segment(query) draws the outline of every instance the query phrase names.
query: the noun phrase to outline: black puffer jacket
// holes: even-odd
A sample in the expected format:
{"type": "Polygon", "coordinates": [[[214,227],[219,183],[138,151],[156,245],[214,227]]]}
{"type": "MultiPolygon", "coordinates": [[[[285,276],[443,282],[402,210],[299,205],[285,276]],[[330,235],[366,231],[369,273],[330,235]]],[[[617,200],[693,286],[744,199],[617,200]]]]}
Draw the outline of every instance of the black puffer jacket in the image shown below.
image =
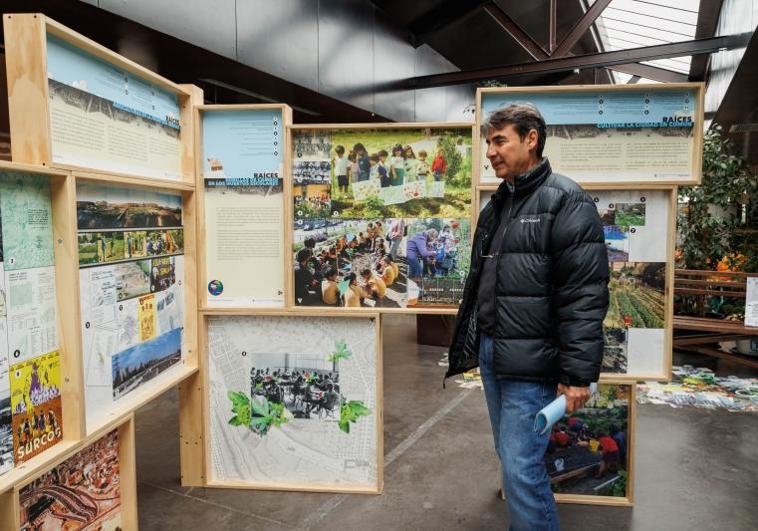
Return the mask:
{"type": "MultiPolygon", "coordinates": [[[[497,261],[496,286],[496,330],[493,335],[495,367],[498,377],[542,381],[557,381],[570,385],[585,386],[598,379],[603,353],[602,323],[608,307],[608,261],[602,225],[593,201],[581,187],[566,177],[552,172],[546,158],[534,169],[516,178],[510,220],[497,261]]],[[[470,272],[459,311],[449,355],[450,364],[446,378],[478,366],[479,333],[476,316],[478,287],[483,254],[487,254],[509,191],[504,181],[481,213],[474,237],[470,272]]]]}

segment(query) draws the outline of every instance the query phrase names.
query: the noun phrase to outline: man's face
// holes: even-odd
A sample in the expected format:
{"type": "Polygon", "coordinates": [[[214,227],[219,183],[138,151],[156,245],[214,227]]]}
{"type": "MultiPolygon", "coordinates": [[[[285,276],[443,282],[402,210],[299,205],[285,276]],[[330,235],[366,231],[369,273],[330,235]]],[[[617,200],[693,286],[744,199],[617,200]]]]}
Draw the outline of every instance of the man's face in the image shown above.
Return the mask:
{"type": "Polygon", "coordinates": [[[490,161],[497,177],[502,179],[514,177],[528,170],[536,157],[534,153],[537,143],[537,133],[534,129],[528,132],[523,141],[512,125],[508,124],[502,129],[489,131],[486,141],[488,147],[486,155],[490,161]]]}

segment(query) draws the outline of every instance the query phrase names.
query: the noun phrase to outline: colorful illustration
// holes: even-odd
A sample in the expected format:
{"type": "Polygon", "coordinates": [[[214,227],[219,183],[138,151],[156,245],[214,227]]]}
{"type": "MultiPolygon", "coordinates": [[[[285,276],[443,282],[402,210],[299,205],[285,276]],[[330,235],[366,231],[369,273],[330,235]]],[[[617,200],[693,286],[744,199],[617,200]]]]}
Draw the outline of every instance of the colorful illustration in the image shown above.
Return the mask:
{"type": "Polygon", "coordinates": [[[21,531],[46,530],[89,530],[116,531],[121,529],[121,507],[119,449],[118,434],[115,430],[79,452],[21,489],[19,493],[21,524],[21,531]]]}
{"type": "Polygon", "coordinates": [[[155,295],[151,294],[138,299],[138,319],[140,326],[140,341],[143,342],[154,338],[156,334],[157,322],[157,316],[155,295]]]}
{"type": "Polygon", "coordinates": [[[550,442],[544,459],[553,492],[577,495],[626,497],[627,492],[630,450],[628,443],[632,392],[631,385],[620,385],[602,384],[583,408],[564,418],[554,425],[550,437],[550,442]]]}
{"type": "Polygon", "coordinates": [[[28,460],[63,439],[60,388],[60,354],[56,351],[45,355],[13,365],[10,369],[10,381],[13,437],[15,461],[19,463],[28,460]]]}

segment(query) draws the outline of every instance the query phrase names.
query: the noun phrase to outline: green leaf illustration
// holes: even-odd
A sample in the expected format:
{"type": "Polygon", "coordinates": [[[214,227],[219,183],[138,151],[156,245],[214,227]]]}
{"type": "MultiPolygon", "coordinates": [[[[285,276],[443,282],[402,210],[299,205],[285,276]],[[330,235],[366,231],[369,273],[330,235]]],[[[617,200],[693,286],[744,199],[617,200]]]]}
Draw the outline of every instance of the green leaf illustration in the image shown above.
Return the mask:
{"type": "Polygon", "coordinates": [[[348,359],[352,356],[352,352],[348,350],[346,342],[343,340],[339,340],[335,342],[335,350],[327,359],[331,362],[336,362],[344,359],[348,359]]]}
{"type": "Polygon", "coordinates": [[[371,414],[371,410],[365,406],[364,402],[355,400],[351,401],[342,400],[340,408],[340,419],[338,423],[340,430],[346,433],[350,433],[350,423],[356,423],[361,416],[368,416],[371,414]]]}
{"type": "Polygon", "coordinates": [[[232,403],[232,413],[235,415],[229,420],[229,424],[236,426],[244,425],[245,426],[249,425],[251,417],[251,400],[243,393],[232,391],[228,392],[228,397],[232,403]]]}

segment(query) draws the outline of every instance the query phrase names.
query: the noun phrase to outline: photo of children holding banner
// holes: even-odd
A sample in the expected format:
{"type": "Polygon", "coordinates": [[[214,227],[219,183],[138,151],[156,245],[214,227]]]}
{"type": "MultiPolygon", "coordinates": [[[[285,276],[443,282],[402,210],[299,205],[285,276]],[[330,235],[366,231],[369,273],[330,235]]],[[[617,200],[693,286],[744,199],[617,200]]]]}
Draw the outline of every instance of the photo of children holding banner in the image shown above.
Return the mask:
{"type": "Polygon", "coordinates": [[[406,255],[409,281],[408,294],[408,306],[432,305],[457,306],[460,302],[470,263],[470,223],[469,219],[428,218],[426,219],[407,219],[408,227],[408,237],[406,245],[406,255]]]}
{"type": "Polygon", "coordinates": [[[631,394],[631,385],[601,384],[583,408],[562,419],[553,426],[548,449],[544,459],[553,492],[580,495],[626,497],[627,491],[629,454],[627,440],[629,425],[631,394]]]}
{"type": "MultiPolygon", "coordinates": [[[[330,153],[328,161],[299,161],[296,153],[292,174],[298,175],[301,165],[329,163],[330,188],[327,192],[330,212],[325,217],[352,219],[427,217],[467,218],[470,214],[471,194],[471,129],[451,129],[440,127],[434,128],[386,130],[333,130],[329,136],[330,153]]],[[[316,191],[317,184],[308,184],[305,191],[295,177],[295,202],[296,218],[315,217],[313,201],[321,201],[321,190],[316,191]]],[[[295,144],[299,135],[309,136],[310,131],[296,131],[295,144]]],[[[326,204],[319,212],[328,211],[326,204]]]]}
{"type": "Polygon", "coordinates": [[[405,242],[406,221],[399,219],[348,220],[297,220],[295,224],[294,251],[295,299],[296,305],[315,306],[364,307],[405,307],[407,296],[407,274],[405,242]]]}

